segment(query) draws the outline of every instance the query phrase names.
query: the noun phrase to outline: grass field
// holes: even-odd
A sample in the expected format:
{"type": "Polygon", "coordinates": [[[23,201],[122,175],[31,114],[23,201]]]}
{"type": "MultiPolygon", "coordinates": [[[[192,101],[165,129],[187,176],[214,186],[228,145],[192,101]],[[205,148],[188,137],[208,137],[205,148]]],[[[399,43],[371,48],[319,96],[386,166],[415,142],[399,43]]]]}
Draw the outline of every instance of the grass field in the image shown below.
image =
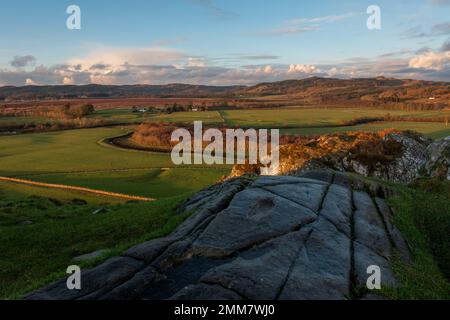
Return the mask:
{"type": "Polygon", "coordinates": [[[215,124],[224,124],[223,120],[219,112],[215,111],[207,111],[203,112],[178,112],[170,114],[162,114],[153,116],[149,118],[150,121],[165,122],[176,122],[189,123],[193,124],[194,121],[202,120],[204,124],[212,125],[215,124]]]}
{"type": "MultiPolygon", "coordinates": [[[[220,111],[225,120],[227,125],[233,126],[258,127],[271,127],[275,128],[294,127],[312,127],[332,125],[339,125],[343,122],[358,118],[367,117],[379,117],[388,115],[397,116],[429,117],[443,115],[444,111],[411,111],[389,110],[362,108],[286,108],[282,109],[271,109],[259,110],[255,109],[247,110],[240,110],[220,111]]],[[[445,113],[450,116],[450,112],[445,113]]]]}
{"type": "Polygon", "coordinates": [[[72,259],[77,256],[99,250],[106,250],[103,258],[79,264],[86,267],[134,244],[166,234],[185,218],[174,213],[175,206],[192,193],[217,181],[220,177],[229,173],[230,168],[225,166],[204,168],[198,167],[181,168],[173,166],[169,154],[144,152],[125,150],[101,144],[101,139],[126,133],[131,127],[86,129],[45,133],[6,136],[0,137],[0,176],[27,178],[34,181],[71,185],[122,193],[153,197],[159,200],[150,203],[130,202],[110,197],[94,195],[78,192],[20,185],[14,183],[0,182],[0,276],[0,298],[16,298],[63,275],[66,267],[74,263],[72,259]],[[101,208],[102,213],[92,214],[101,208]]]}
{"type": "Polygon", "coordinates": [[[339,132],[355,131],[376,132],[381,130],[394,128],[400,130],[414,130],[427,136],[434,139],[438,139],[450,136],[450,125],[448,126],[443,123],[423,122],[401,122],[397,121],[395,122],[378,122],[360,125],[345,127],[302,128],[296,128],[282,129],[280,133],[295,135],[316,135],[329,134],[339,132]]]}
{"type": "Polygon", "coordinates": [[[2,194],[0,198],[0,249],[0,299],[12,299],[19,298],[28,292],[64,276],[67,266],[76,264],[83,268],[99,262],[109,256],[116,255],[130,246],[168,233],[187,217],[175,214],[175,205],[184,197],[174,197],[147,203],[130,203],[111,205],[99,214],[93,214],[99,205],[57,201],[53,199],[34,197],[25,197],[21,195],[2,194]],[[73,257],[98,250],[105,250],[102,256],[92,261],[74,262],[73,257]],[[32,224],[25,224],[26,221],[32,221],[32,224]]]}

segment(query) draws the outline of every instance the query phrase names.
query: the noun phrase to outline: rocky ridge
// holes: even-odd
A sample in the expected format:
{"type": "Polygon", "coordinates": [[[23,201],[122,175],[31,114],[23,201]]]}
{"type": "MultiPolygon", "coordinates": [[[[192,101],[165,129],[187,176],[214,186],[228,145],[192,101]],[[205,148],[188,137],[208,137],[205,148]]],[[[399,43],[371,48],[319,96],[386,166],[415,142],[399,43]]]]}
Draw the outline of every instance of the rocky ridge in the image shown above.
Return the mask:
{"type": "Polygon", "coordinates": [[[367,267],[377,265],[382,271],[382,286],[396,286],[397,282],[391,263],[395,254],[409,261],[409,247],[392,223],[393,212],[384,201],[391,191],[381,185],[367,182],[354,176],[326,170],[301,172],[296,176],[261,177],[253,179],[242,177],[232,179],[203,190],[182,204],[179,209],[179,213],[192,212],[191,216],[169,236],[140,244],[92,269],[82,271],[82,290],[67,290],[66,278],[30,294],[26,299],[90,299],[110,300],[117,299],[218,299],[233,300],[262,299],[266,300],[315,299],[361,299],[380,298],[364,290],[368,276],[367,267]]]}
{"type": "MultiPolygon", "coordinates": [[[[333,134],[310,138],[300,138],[296,141],[285,143],[280,146],[280,165],[277,175],[293,175],[311,170],[330,169],[342,172],[351,172],[367,177],[373,177],[388,181],[407,184],[420,177],[426,176],[450,180],[450,137],[437,141],[433,141],[418,134],[410,132],[401,132],[393,130],[391,132],[367,133],[358,132],[333,134]]],[[[259,174],[259,165],[235,165],[230,177],[259,174]]]]}

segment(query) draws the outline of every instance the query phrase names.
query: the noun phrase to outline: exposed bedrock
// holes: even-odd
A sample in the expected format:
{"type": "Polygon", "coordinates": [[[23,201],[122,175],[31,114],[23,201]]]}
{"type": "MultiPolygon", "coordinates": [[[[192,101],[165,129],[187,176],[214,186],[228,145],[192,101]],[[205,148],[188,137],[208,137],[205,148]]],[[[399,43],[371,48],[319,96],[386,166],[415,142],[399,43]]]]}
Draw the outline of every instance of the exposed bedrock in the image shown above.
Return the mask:
{"type": "Polygon", "coordinates": [[[398,230],[392,224],[393,213],[384,200],[387,191],[379,186],[370,185],[349,175],[324,170],[307,172],[299,176],[260,177],[254,180],[243,177],[229,180],[201,191],[180,206],[180,211],[194,213],[168,237],[152,240],[138,245],[94,268],[82,272],[82,289],[71,291],[66,288],[66,278],[29,295],[27,299],[224,299],[228,300],[263,299],[267,300],[312,299],[360,299],[374,296],[375,292],[365,292],[368,266],[375,265],[381,268],[381,286],[396,286],[397,282],[391,265],[394,254],[409,260],[409,249],[398,230]]]}

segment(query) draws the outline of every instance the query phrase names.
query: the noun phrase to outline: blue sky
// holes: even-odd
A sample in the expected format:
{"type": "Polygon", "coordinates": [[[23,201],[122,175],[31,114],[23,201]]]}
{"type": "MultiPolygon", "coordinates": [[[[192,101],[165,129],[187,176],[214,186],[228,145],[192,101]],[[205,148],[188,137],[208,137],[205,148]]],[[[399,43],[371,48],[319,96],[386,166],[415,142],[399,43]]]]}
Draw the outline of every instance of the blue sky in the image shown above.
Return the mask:
{"type": "Polygon", "coordinates": [[[259,82],[316,76],[351,77],[388,76],[437,80],[450,80],[450,0],[354,0],[346,1],[324,0],[303,1],[297,0],[268,1],[252,0],[113,0],[76,0],[8,1],[2,0],[0,14],[0,28],[2,43],[0,50],[0,85],[51,84],[84,84],[88,83],[119,84],[145,83],[156,84],[177,82],[224,85],[229,84],[251,84],[259,82]],[[73,3],[81,8],[81,30],[67,30],[66,25],[66,8],[73,3]],[[381,30],[369,30],[366,25],[368,5],[377,4],[381,10],[381,30]]]}

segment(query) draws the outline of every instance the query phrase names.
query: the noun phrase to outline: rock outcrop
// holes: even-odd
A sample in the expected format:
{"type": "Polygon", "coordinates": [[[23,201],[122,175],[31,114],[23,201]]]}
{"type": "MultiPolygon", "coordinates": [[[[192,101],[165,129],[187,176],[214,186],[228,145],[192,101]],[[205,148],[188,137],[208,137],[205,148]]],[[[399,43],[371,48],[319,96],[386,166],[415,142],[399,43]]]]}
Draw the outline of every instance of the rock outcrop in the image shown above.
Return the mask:
{"type": "Polygon", "coordinates": [[[450,137],[445,138],[447,139],[440,140],[432,143],[427,147],[427,151],[429,155],[429,161],[426,163],[425,168],[426,174],[433,177],[450,180],[450,137]]]}
{"type": "Polygon", "coordinates": [[[398,230],[392,224],[392,211],[383,199],[389,191],[379,185],[371,184],[349,175],[327,171],[310,171],[297,176],[260,177],[255,179],[242,177],[230,180],[203,190],[181,205],[180,212],[192,212],[191,216],[169,236],[140,244],[94,268],[82,272],[82,290],[68,290],[64,279],[29,295],[27,299],[220,299],[232,300],[253,299],[360,299],[374,297],[365,290],[368,266],[377,265],[381,270],[381,286],[396,286],[397,282],[391,264],[393,255],[399,255],[404,259],[409,260],[409,249],[398,230]]]}
{"type": "MultiPolygon", "coordinates": [[[[278,175],[290,175],[311,170],[324,169],[330,169],[345,172],[351,172],[368,177],[374,177],[388,181],[407,184],[422,176],[430,176],[450,180],[450,138],[433,142],[433,141],[413,132],[401,132],[393,130],[387,132],[373,133],[363,133],[359,132],[325,135],[314,138],[298,138],[280,145],[280,163],[278,175]]],[[[233,169],[231,177],[259,174],[259,165],[236,165],[233,169]]]]}

